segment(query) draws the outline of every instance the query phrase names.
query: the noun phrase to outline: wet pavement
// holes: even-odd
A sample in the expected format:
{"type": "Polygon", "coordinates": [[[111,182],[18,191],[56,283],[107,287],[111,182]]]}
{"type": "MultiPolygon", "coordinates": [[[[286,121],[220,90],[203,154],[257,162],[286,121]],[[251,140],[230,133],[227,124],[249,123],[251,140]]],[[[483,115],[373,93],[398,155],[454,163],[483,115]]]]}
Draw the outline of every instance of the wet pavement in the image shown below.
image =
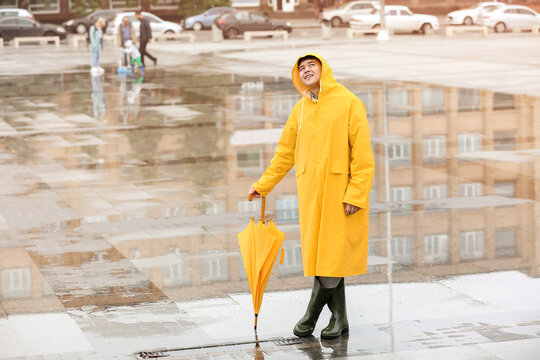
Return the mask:
{"type": "MultiPolygon", "coordinates": [[[[485,88],[442,86],[431,83],[367,80],[341,72],[342,82],[367,105],[376,165],[371,201],[368,275],[346,278],[350,334],[335,341],[320,341],[317,336],[330,317],[325,309],[313,338],[297,339],[291,329],[306,307],[312,279],[302,277],[296,186],[293,173],[287,175],[268,198],[268,212],[286,234],[284,263],[275,265],[262,306],[257,340],[254,336],[251,297],[235,236],[259,210],[260,203],[246,201],[247,190],[270,162],[282,128],[298,96],[289,79],[282,75],[254,74],[253,68],[241,70],[242,51],[215,56],[194,56],[183,60],[185,66],[149,68],[142,77],[121,77],[109,66],[104,76],[91,78],[85,67],[57,73],[0,77],[0,358],[35,357],[55,358],[298,359],[360,358],[367,359],[535,359],[540,348],[540,209],[537,197],[540,190],[540,97],[485,88]],[[230,72],[218,73],[220,63],[230,72]]],[[[522,87],[533,90],[537,84],[531,80],[522,87]]]]}

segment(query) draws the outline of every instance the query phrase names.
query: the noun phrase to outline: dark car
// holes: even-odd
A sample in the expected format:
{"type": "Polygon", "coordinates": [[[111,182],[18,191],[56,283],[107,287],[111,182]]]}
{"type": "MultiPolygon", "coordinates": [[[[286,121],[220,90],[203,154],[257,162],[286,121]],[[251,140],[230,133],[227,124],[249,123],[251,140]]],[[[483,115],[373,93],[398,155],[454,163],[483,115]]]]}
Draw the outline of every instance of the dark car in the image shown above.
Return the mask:
{"type": "Polygon", "coordinates": [[[215,19],[221,16],[223,13],[235,11],[235,8],[225,7],[214,7],[200,14],[192,16],[184,20],[184,29],[191,29],[197,31],[207,28],[211,28],[212,24],[213,24],[215,19]]]}
{"type": "MultiPolygon", "coordinates": [[[[111,21],[113,21],[115,17],[118,12],[117,10],[98,10],[84,17],[75,19],[69,20],[63,23],[64,28],[71,32],[82,34],[86,33],[90,26],[96,23],[97,19],[101,17],[105,19],[107,24],[111,21]]],[[[103,30],[105,31],[106,27],[103,30]]]]}
{"type": "Polygon", "coordinates": [[[66,32],[64,28],[58,25],[50,24],[43,24],[30,19],[19,17],[8,17],[0,19],[0,35],[6,42],[16,37],[43,36],[58,36],[62,39],[66,38],[66,32]]]}
{"type": "Polygon", "coordinates": [[[246,31],[284,30],[288,31],[290,33],[292,30],[290,23],[275,19],[270,18],[260,13],[248,11],[237,11],[224,14],[215,20],[215,24],[222,30],[224,38],[233,38],[240,34],[242,34],[246,31]]]}

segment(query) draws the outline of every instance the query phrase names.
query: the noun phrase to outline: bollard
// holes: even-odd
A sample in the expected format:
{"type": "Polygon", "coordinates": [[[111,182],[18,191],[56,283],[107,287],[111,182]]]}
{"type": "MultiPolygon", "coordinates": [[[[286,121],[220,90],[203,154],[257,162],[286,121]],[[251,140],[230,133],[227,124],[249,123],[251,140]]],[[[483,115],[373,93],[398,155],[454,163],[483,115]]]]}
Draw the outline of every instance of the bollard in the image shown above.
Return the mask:
{"type": "Polygon", "coordinates": [[[321,31],[322,39],[325,40],[330,40],[331,36],[331,26],[330,22],[326,21],[323,21],[321,24],[321,31]]]}
{"type": "Polygon", "coordinates": [[[223,34],[221,29],[214,24],[212,24],[212,38],[213,42],[219,42],[223,41],[223,34]]]}

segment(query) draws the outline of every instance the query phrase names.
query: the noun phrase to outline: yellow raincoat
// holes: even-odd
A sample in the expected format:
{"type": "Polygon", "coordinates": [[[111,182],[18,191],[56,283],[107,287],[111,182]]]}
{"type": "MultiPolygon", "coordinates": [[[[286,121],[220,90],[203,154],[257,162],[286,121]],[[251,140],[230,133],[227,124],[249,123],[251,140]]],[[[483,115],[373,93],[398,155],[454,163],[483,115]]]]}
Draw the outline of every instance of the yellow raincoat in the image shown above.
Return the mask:
{"type": "Polygon", "coordinates": [[[304,276],[342,277],[367,273],[369,206],[369,194],[374,172],[374,163],[365,106],[356,96],[334,79],[330,67],[320,55],[309,53],[321,60],[322,68],[318,101],[311,98],[309,88],[302,84],[296,62],[292,71],[292,81],[302,97],[292,110],[279,141],[278,147],[269,167],[253,187],[262,195],[266,196],[281,179],[295,166],[297,184],[304,276]],[[345,215],[344,202],[361,208],[354,215],[345,215]]]}

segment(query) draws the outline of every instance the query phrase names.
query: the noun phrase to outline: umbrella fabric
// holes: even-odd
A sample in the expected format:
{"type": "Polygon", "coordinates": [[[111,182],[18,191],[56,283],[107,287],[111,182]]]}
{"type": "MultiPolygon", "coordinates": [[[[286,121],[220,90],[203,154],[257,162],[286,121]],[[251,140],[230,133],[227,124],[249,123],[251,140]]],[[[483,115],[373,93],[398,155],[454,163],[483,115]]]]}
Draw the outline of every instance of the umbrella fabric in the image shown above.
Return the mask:
{"type": "MultiPolygon", "coordinates": [[[[262,302],[264,292],[272,270],[273,265],[285,238],[285,234],[279,230],[272,220],[265,221],[263,210],[261,219],[256,226],[253,218],[244,230],[238,234],[238,238],[244,265],[251,291],[255,316],[258,316],[262,302]]],[[[283,261],[284,252],[282,251],[280,262],[281,264],[283,261]]]]}

